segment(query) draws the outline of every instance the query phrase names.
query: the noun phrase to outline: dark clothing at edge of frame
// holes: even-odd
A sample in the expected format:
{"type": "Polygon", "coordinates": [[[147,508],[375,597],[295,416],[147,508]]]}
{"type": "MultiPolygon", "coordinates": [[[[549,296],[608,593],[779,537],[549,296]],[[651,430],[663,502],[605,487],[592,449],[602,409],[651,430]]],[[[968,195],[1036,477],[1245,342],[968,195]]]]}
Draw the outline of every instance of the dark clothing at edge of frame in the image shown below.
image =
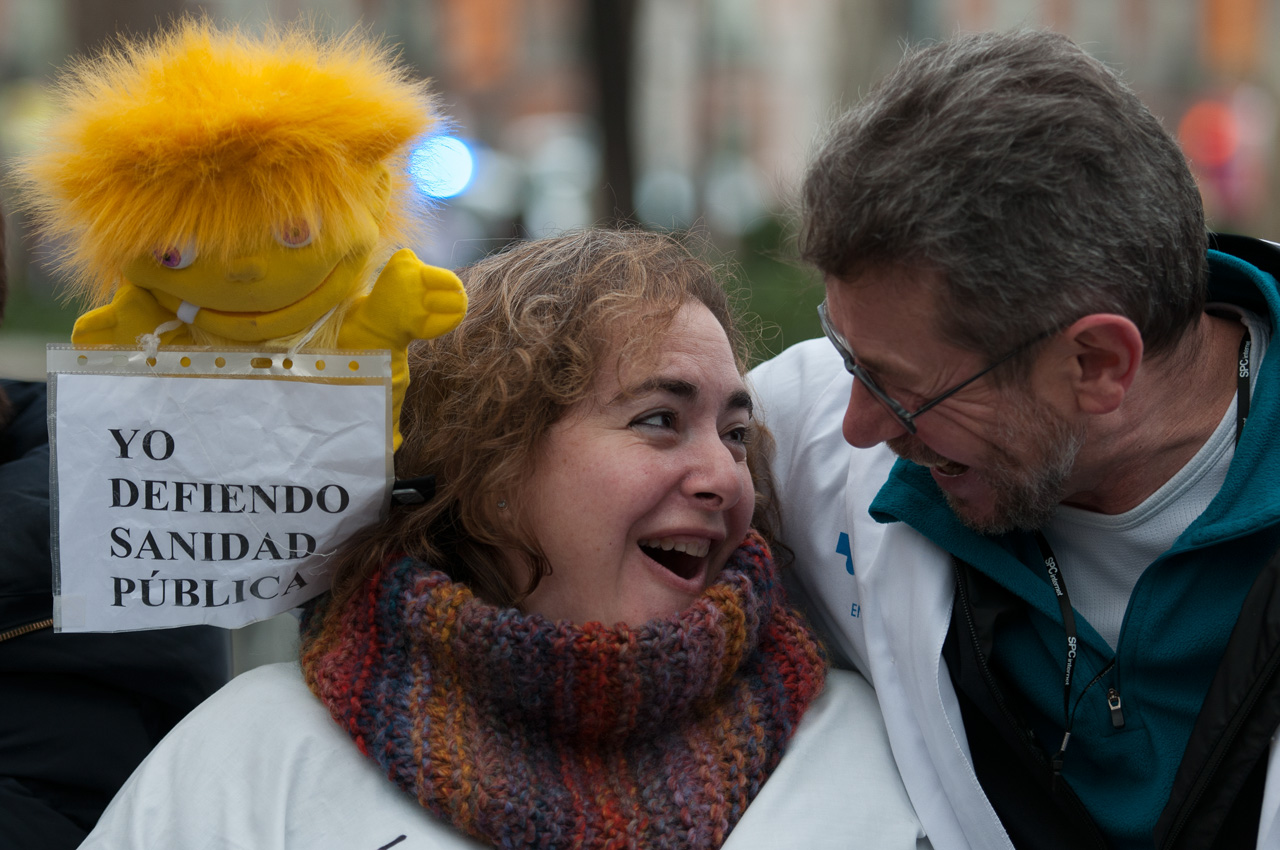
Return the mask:
{"type": "Polygon", "coordinates": [[[113,634],[55,634],[48,623],[52,616],[52,566],[50,556],[50,478],[45,385],[0,380],[0,387],[13,404],[13,418],[0,434],[0,638],[0,850],[57,850],[78,846],[121,784],[174,724],[228,679],[229,657],[226,632],[209,627],[113,634]]]}

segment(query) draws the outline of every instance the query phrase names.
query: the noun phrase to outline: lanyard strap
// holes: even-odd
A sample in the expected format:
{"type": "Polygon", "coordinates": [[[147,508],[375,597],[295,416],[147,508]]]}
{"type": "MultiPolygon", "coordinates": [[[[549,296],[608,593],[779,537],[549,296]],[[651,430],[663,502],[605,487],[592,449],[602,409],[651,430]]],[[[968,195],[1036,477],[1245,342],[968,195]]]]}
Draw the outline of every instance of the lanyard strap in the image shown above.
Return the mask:
{"type": "Polygon", "coordinates": [[[1236,445],[1238,445],[1242,431],[1248,417],[1251,395],[1250,391],[1251,369],[1251,336],[1246,325],[1246,330],[1241,342],[1239,352],[1237,386],[1237,424],[1235,438],[1236,445]]]}
{"type": "Polygon", "coordinates": [[[1070,602],[1065,582],[1049,544],[1041,531],[1037,530],[1035,535],[1049,580],[1054,591],[1061,613],[1067,644],[1067,650],[1063,685],[1064,695],[1064,716],[1069,710],[1071,684],[1077,652],[1077,631],[1073,608],[1070,602]]]}
{"type": "MultiPolygon", "coordinates": [[[[1057,751],[1051,759],[1051,767],[1056,778],[1061,773],[1065,750],[1070,740],[1075,711],[1071,704],[1071,686],[1078,650],[1078,637],[1075,618],[1065,581],[1049,543],[1041,531],[1036,530],[1034,534],[1050,583],[1054,590],[1062,617],[1064,630],[1066,634],[1067,650],[1063,686],[1064,736],[1057,751]]],[[[1113,668],[1115,661],[1114,656],[1095,677],[1086,685],[1076,700],[1076,708],[1087,690],[1113,668]]]]}

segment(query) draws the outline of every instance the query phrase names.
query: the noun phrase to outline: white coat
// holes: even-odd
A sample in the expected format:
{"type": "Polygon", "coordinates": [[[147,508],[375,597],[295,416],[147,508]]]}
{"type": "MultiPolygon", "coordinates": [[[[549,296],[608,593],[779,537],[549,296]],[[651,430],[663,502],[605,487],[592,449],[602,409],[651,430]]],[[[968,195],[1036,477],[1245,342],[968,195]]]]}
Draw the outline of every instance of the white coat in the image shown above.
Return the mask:
{"type": "MultiPolygon", "coordinates": [[[[806,610],[839,662],[853,665],[872,682],[881,707],[892,750],[916,812],[936,850],[994,850],[1012,846],[973,769],[957,699],[941,654],[953,607],[954,577],[949,555],[904,523],[879,524],[869,516],[868,507],[885,481],[896,458],[884,445],[856,450],[844,441],[840,428],[854,382],[833,346],[824,338],[798,344],[750,373],[759,414],[779,443],[774,473],[783,514],[782,540],[795,552],[792,595],[806,610]]],[[[1280,770],[1274,736],[1259,828],[1259,847],[1280,847],[1280,770]]]]}
{"type": "MultiPolygon", "coordinates": [[[[236,678],[177,725],[121,789],[81,849],[284,850],[438,850],[484,847],[437,819],[387,779],[375,762],[364,756],[307,688],[296,663],[260,667],[236,678]]],[[[860,675],[833,670],[826,689],[806,713],[784,758],[730,835],[726,850],[773,850],[781,847],[922,850],[929,847],[897,775],[873,692],[860,675]]]]}

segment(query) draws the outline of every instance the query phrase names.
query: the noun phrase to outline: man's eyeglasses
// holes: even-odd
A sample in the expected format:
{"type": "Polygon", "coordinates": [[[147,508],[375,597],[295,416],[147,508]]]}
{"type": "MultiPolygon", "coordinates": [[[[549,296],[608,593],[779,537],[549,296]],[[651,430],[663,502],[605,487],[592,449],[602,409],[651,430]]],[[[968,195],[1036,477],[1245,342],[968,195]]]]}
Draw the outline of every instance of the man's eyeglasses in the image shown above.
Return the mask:
{"type": "Polygon", "coordinates": [[[868,392],[890,412],[907,432],[913,435],[918,431],[914,419],[926,412],[1005,362],[1056,332],[1048,331],[1021,345],[999,358],[977,373],[927,401],[912,412],[888,395],[859,363],[852,349],[831,323],[825,300],[817,308],[824,333],[843,358],[845,367],[865,387],[868,392]]]}

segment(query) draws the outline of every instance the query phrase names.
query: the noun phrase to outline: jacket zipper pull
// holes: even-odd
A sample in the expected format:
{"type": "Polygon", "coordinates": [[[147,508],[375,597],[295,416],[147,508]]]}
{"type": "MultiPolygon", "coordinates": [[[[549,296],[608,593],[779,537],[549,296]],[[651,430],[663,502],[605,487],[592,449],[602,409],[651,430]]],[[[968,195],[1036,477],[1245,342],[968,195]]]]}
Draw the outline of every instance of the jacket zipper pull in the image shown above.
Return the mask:
{"type": "Polygon", "coordinates": [[[1123,728],[1125,724],[1122,708],[1122,704],[1120,696],[1115,688],[1109,688],[1107,694],[1107,702],[1111,717],[1111,721],[1114,728],[1123,728]]]}

